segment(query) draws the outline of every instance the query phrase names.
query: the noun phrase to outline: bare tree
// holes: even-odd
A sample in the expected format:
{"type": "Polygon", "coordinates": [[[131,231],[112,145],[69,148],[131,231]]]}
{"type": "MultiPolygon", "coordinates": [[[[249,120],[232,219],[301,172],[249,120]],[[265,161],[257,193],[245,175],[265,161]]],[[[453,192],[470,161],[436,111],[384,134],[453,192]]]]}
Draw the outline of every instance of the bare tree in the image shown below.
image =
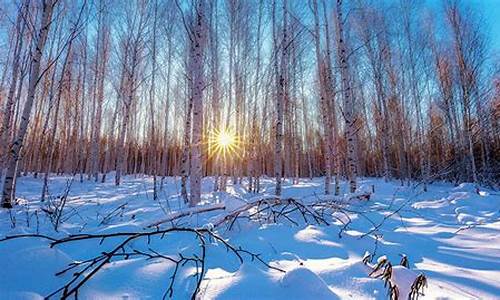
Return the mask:
{"type": "Polygon", "coordinates": [[[335,17],[337,30],[337,51],[342,85],[341,83],[344,104],[343,107],[343,116],[345,121],[347,146],[347,155],[348,175],[350,190],[351,194],[356,191],[357,164],[357,159],[356,114],[354,102],[352,95],[350,79],[347,49],[344,31],[344,21],[342,10],[342,0],[337,0],[337,8],[335,17]]]}
{"type": "Polygon", "coordinates": [[[120,131],[117,146],[117,158],[115,184],[119,185],[121,181],[121,175],[125,160],[125,151],[123,151],[125,144],[125,139],[129,124],[132,109],[135,104],[136,92],[142,82],[139,77],[139,73],[143,57],[144,43],[144,33],[146,25],[147,13],[144,3],[139,3],[137,7],[131,7],[126,17],[127,19],[125,32],[121,42],[122,60],[122,67],[125,75],[124,82],[123,112],[120,131]]]}
{"type": "Polygon", "coordinates": [[[32,108],[35,96],[35,90],[39,81],[41,59],[50,27],[52,15],[56,1],[52,0],[44,0],[42,3],[42,13],[40,26],[34,48],[34,52],[31,58],[31,69],[29,77],[29,85],[27,95],[27,99],[22,114],[20,126],[15,138],[10,148],[7,163],[7,168],[2,195],[2,207],[7,208],[12,207],[12,202],[15,197],[15,193],[14,184],[15,182],[19,157],[27,131],[32,108]]]}

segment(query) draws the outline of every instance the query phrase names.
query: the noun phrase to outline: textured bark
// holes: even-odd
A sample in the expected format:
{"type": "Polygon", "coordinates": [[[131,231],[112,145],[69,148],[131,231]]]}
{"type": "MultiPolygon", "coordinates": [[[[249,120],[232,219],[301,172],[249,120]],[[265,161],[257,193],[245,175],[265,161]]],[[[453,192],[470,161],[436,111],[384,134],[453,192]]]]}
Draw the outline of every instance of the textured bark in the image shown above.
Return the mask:
{"type": "MultiPolygon", "coordinates": [[[[3,168],[5,164],[9,148],[9,140],[12,118],[13,108],[15,97],[16,87],[18,83],[18,79],[20,74],[21,56],[23,47],[25,26],[24,17],[25,11],[28,7],[29,3],[27,0],[22,6],[17,17],[15,31],[17,35],[13,56],[12,67],[12,77],[7,96],[7,101],[4,108],[2,124],[0,130],[0,145],[2,158],[0,162],[3,168]]],[[[18,84],[21,88],[22,83],[18,84]]]]}
{"type": "Polygon", "coordinates": [[[351,194],[356,191],[357,163],[357,154],[356,119],[354,100],[352,94],[349,73],[349,67],[347,54],[347,50],[343,28],[344,24],[342,9],[342,0],[337,0],[337,5],[336,20],[337,28],[338,58],[342,84],[341,83],[344,103],[344,115],[347,145],[347,157],[348,177],[351,194]]]}
{"type": "Polygon", "coordinates": [[[192,124],[192,97],[189,97],[186,106],[185,122],[184,127],[183,146],[181,160],[181,194],[183,198],[185,203],[188,203],[189,201],[187,190],[187,185],[188,177],[190,173],[190,149],[191,145],[190,141],[192,124]]]}
{"type": "Polygon", "coordinates": [[[203,92],[205,83],[204,72],[204,57],[206,38],[206,28],[204,10],[204,0],[196,0],[194,23],[192,25],[190,51],[190,71],[192,83],[192,89],[191,93],[193,110],[193,122],[192,135],[190,185],[190,194],[189,205],[194,206],[200,202],[201,196],[202,161],[203,108],[203,92]]]}
{"type": "Polygon", "coordinates": [[[321,53],[320,42],[321,33],[320,29],[318,11],[317,0],[313,0],[312,5],[314,20],[314,32],[315,50],[317,65],[317,76],[319,83],[320,111],[322,119],[324,143],[325,178],[324,189],[325,194],[331,194],[332,168],[332,160],[334,159],[333,148],[333,139],[332,123],[329,106],[327,102],[330,100],[328,98],[329,94],[327,88],[327,79],[328,81],[326,70],[328,62],[321,53]]]}
{"type": "MultiPolygon", "coordinates": [[[[287,28],[288,24],[287,19],[287,0],[283,0],[283,24],[279,67],[278,69],[277,59],[275,59],[277,97],[276,97],[274,133],[275,133],[274,162],[274,175],[276,182],[275,193],[278,197],[281,195],[282,185],[282,159],[283,137],[283,128],[284,106],[287,95],[287,84],[286,80],[287,72],[288,35],[287,28]]],[[[278,54],[278,45],[276,33],[274,32],[275,53],[278,54]]],[[[275,18],[275,0],[273,3],[273,18],[275,18]]],[[[273,29],[275,32],[275,25],[275,20],[273,20],[273,29]]]]}
{"type": "Polygon", "coordinates": [[[33,55],[31,59],[31,69],[29,79],[29,83],[26,102],[24,107],[18,132],[10,148],[7,164],[7,168],[2,195],[2,207],[7,208],[12,207],[12,203],[15,198],[15,191],[14,187],[15,183],[18,162],[20,157],[20,152],[22,148],[28,127],[29,121],[34,100],[36,87],[39,81],[40,68],[41,60],[51,22],[52,14],[55,3],[54,0],[45,0],[43,3],[42,13],[40,27],[33,55]]]}
{"type": "Polygon", "coordinates": [[[330,119],[332,140],[331,149],[332,156],[331,160],[332,166],[332,171],[334,176],[335,190],[334,194],[339,196],[340,190],[339,178],[340,176],[340,158],[338,130],[336,107],[335,77],[333,74],[332,65],[330,33],[329,24],[328,10],[325,0],[322,0],[323,11],[324,15],[325,45],[325,84],[327,101],[326,102],[328,110],[328,116],[330,119]]]}

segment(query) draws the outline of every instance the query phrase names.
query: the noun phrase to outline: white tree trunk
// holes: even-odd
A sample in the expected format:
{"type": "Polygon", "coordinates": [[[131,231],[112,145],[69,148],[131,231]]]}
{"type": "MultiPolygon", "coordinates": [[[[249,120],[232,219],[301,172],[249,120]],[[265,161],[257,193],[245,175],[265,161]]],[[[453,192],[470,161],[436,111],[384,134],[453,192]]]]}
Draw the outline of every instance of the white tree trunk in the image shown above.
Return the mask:
{"type": "Polygon", "coordinates": [[[204,0],[197,0],[196,5],[194,23],[192,27],[192,31],[190,49],[190,71],[192,83],[192,89],[191,93],[193,109],[193,119],[191,157],[190,192],[189,206],[194,206],[200,202],[201,196],[202,162],[203,108],[203,93],[205,81],[204,78],[204,70],[203,66],[206,35],[206,31],[204,9],[205,9],[204,0]]]}
{"type": "Polygon", "coordinates": [[[16,24],[16,31],[17,37],[13,56],[12,69],[12,76],[7,97],[7,101],[5,105],[1,129],[0,130],[0,145],[2,153],[2,158],[0,162],[3,168],[5,164],[8,153],[10,130],[10,126],[12,119],[12,114],[14,102],[14,97],[20,71],[19,69],[20,65],[20,60],[23,47],[25,25],[24,18],[25,6],[29,5],[29,1],[20,8],[20,9],[16,24]]]}
{"type": "Polygon", "coordinates": [[[122,121],[119,138],[117,144],[117,160],[115,182],[116,185],[120,185],[122,169],[125,161],[125,138],[130,117],[131,106],[133,101],[135,97],[135,69],[137,57],[137,53],[134,53],[132,60],[132,70],[128,72],[127,87],[126,89],[128,94],[124,100],[124,109],[122,121]]]}
{"type": "MultiPolygon", "coordinates": [[[[64,84],[72,84],[69,82],[65,83],[66,71],[70,62],[70,58],[72,54],[72,44],[73,40],[70,40],[68,47],[67,53],[60,74],[58,90],[56,98],[55,109],[51,131],[50,131],[48,136],[50,142],[55,140],[58,127],[59,112],[61,107],[61,103],[62,93],[64,88],[64,84]]],[[[55,143],[51,142],[48,146],[47,152],[48,156],[45,168],[44,180],[42,189],[41,200],[43,202],[48,191],[48,183],[49,175],[51,171],[53,166],[53,162],[55,154],[55,143]]],[[[73,30],[73,34],[75,33],[73,30]]]]}
{"type": "Polygon", "coordinates": [[[187,190],[187,184],[188,176],[190,172],[190,145],[192,113],[192,98],[190,97],[186,106],[186,117],[184,129],[183,144],[183,149],[181,159],[181,194],[183,198],[185,203],[188,203],[189,201],[187,190]]]}
{"type": "Polygon", "coordinates": [[[355,123],[356,119],[354,100],[352,94],[349,76],[348,61],[346,46],[343,28],[342,0],[337,0],[337,12],[336,16],[338,51],[338,57],[342,83],[341,85],[344,103],[344,114],[347,145],[347,163],[349,184],[351,193],[355,192],[356,188],[357,166],[357,154],[356,152],[357,144],[355,123]]]}
{"type": "Polygon", "coordinates": [[[104,82],[108,57],[108,28],[106,25],[106,18],[103,6],[103,1],[100,1],[99,16],[99,25],[97,37],[96,61],[95,80],[97,90],[96,97],[96,110],[94,118],[93,138],[91,147],[90,164],[90,173],[96,182],[98,181],[99,167],[100,147],[102,116],[102,109],[104,97],[104,82]]]}
{"type": "MultiPolygon", "coordinates": [[[[287,45],[287,0],[283,0],[283,23],[281,47],[281,57],[279,69],[277,68],[277,64],[275,63],[277,82],[276,114],[275,118],[275,140],[274,173],[276,182],[275,193],[277,196],[281,196],[282,184],[282,158],[283,136],[283,120],[284,112],[283,108],[286,95],[286,83],[287,54],[288,50],[286,49],[287,45]]],[[[275,47],[278,47],[277,38],[275,35],[274,39],[275,41],[275,47]]],[[[275,16],[275,3],[273,6],[273,19],[275,16]]],[[[278,53],[276,48],[276,53],[278,53]]]]}
{"type": "Polygon", "coordinates": [[[12,208],[12,202],[15,198],[15,189],[14,189],[18,163],[25,136],[27,131],[32,108],[35,96],[35,91],[39,78],[41,61],[51,22],[52,14],[55,3],[55,0],[45,0],[43,3],[42,16],[40,28],[38,34],[37,40],[31,61],[31,69],[29,79],[29,83],[26,102],[23,111],[19,129],[12,144],[8,155],[7,168],[2,195],[2,207],[7,208],[12,208]]]}
{"type": "Polygon", "coordinates": [[[324,133],[323,135],[325,140],[324,154],[325,168],[325,177],[324,188],[325,194],[330,194],[332,167],[332,160],[334,159],[333,152],[333,143],[332,139],[333,135],[331,118],[329,115],[330,110],[328,108],[328,98],[326,70],[326,66],[329,62],[324,59],[321,54],[320,43],[320,34],[321,36],[319,21],[317,2],[317,0],[313,0],[312,5],[314,20],[314,33],[315,51],[317,63],[317,76],[319,83],[320,110],[322,118],[324,133]]]}

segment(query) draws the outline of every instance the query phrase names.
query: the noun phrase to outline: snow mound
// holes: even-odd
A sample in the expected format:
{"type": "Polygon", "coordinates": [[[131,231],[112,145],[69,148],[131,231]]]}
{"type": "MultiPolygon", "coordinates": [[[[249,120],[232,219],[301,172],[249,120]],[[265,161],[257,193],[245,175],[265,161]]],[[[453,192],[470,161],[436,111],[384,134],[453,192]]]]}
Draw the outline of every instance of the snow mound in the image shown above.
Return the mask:
{"type": "Polygon", "coordinates": [[[412,204],[412,207],[416,209],[438,209],[447,207],[451,205],[451,204],[456,205],[458,200],[464,200],[469,198],[470,196],[469,192],[465,192],[459,191],[461,192],[455,192],[451,193],[448,197],[439,199],[437,200],[426,200],[418,202],[412,204]]]}
{"type": "Polygon", "coordinates": [[[372,194],[374,189],[373,185],[369,184],[361,184],[356,190],[356,194],[364,195],[365,194],[372,194]]]}
{"type": "Polygon", "coordinates": [[[66,253],[56,248],[50,248],[42,242],[34,240],[26,240],[15,240],[0,244],[0,257],[2,257],[0,264],[0,299],[44,299],[39,295],[44,295],[49,293],[54,289],[58,287],[58,281],[54,279],[54,270],[59,270],[67,266],[72,260],[66,253]],[[37,288],[33,288],[33,284],[39,284],[37,288]]]}
{"type": "Polygon", "coordinates": [[[326,282],[330,283],[329,286],[341,299],[385,299],[386,289],[382,280],[375,278],[369,276],[371,269],[361,261],[354,261],[354,259],[346,263],[341,264],[337,267],[321,273],[322,278],[324,278],[326,282]]]}
{"type": "Polygon", "coordinates": [[[408,299],[411,289],[411,287],[417,278],[418,274],[411,270],[403,266],[394,266],[392,269],[391,282],[398,287],[400,299],[408,299]]]}
{"type": "Polygon", "coordinates": [[[426,200],[422,201],[412,204],[412,207],[416,209],[436,209],[445,207],[449,205],[449,203],[447,199],[440,199],[438,200],[426,200]]]}
{"type": "Polygon", "coordinates": [[[484,217],[480,217],[472,215],[473,214],[464,213],[460,212],[459,214],[458,212],[456,217],[459,223],[469,225],[479,223],[484,223],[485,219],[484,217]]]}
{"type": "Polygon", "coordinates": [[[320,277],[309,269],[304,267],[299,267],[286,272],[281,281],[282,286],[286,288],[293,298],[300,299],[340,299],[328,286],[320,277]]]}
{"type": "Polygon", "coordinates": [[[454,188],[453,187],[453,191],[460,192],[468,192],[477,193],[478,189],[477,185],[473,183],[461,183],[461,184],[454,188]]]}

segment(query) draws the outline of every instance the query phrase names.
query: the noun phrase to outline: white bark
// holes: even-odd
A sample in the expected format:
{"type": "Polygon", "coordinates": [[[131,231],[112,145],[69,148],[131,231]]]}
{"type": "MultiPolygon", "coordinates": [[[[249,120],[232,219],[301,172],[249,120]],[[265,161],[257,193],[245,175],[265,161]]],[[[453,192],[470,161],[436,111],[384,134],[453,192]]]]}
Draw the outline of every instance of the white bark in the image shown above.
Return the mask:
{"type": "Polygon", "coordinates": [[[189,206],[194,206],[200,202],[201,196],[202,162],[202,145],[203,123],[203,93],[205,81],[203,64],[204,60],[204,54],[206,38],[206,30],[204,10],[205,9],[204,0],[197,0],[195,10],[194,24],[192,25],[189,64],[190,62],[190,71],[192,83],[192,89],[191,93],[193,109],[193,121],[192,136],[191,159],[190,192],[189,206]]]}
{"type": "MultiPolygon", "coordinates": [[[[70,61],[73,40],[70,39],[67,52],[62,68],[59,80],[58,93],[56,97],[56,104],[51,131],[49,133],[49,141],[55,140],[58,127],[59,111],[60,111],[62,94],[65,82],[64,82],[66,75],[66,70],[70,61]]],[[[41,201],[43,202],[48,191],[48,180],[50,172],[52,169],[53,162],[55,154],[55,143],[50,143],[48,146],[48,150],[47,152],[48,156],[46,164],[45,169],[44,181],[42,189],[41,201]]],[[[65,84],[70,84],[69,82],[65,84]]]]}
{"type": "MultiPolygon", "coordinates": [[[[276,104],[276,112],[274,129],[275,131],[275,140],[274,173],[276,182],[275,193],[277,196],[281,196],[282,184],[282,158],[283,136],[283,120],[284,112],[283,108],[286,96],[287,89],[286,84],[287,55],[288,49],[286,48],[288,40],[287,33],[287,0],[283,0],[283,23],[281,47],[281,56],[279,68],[275,62],[276,76],[276,87],[277,91],[276,104]]],[[[278,47],[276,34],[274,34],[274,39],[275,47],[278,47]]],[[[273,19],[275,16],[275,3],[273,3],[273,19]]],[[[278,54],[277,48],[275,53],[278,54]]],[[[277,60],[277,56],[276,54],[275,60],[277,60]]],[[[275,23],[273,27],[274,29],[275,23]]]]}
{"type": "MultiPolygon", "coordinates": [[[[138,7],[138,21],[137,30],[134,28],[127,28],[129,36],[126,37],[124,51],[124,61],[123,65],[126,76],[125,79],[125,96],[123,100],[124,108],[120,132],[116,150],[117,152],[117,158],[115,182],[116,185],[120,185],[122,169],[123,169],[126,158],[125,141],[126,133],[128,132],[129,122],[131,118],[131,110],[136,107],[136,103],[134,103],[136,96],[136,92],[139,85],[138,75],[141,59],[143,56],[142,51],[144,47],[144,42],[143,38],[145,22],[145,12],[143,11],[143,7],[138,7]]],[[[134,166],[134,173],[138,166],[134,166]]],[[[137,159],[133,161],[137,164],[137,159]]]]}
{"type": "Polygon", "coordinates": [[[331,119],[329,115],[329,111],[327,102],[328,98],[326,70],[326,66],[329,62],[324,59],[321,53],[320,44],[320,34],[321,36],[319,21],[317,2],[317,0],[313,0],[312,5],[314,20],[314,31],[315,51],[317,63],[317,75],[319,83],[319,92],[321,113],[323,124],[325,144],[324,150],[325,172],[325,179],[324,188],[325,194],[330,194],[332,169],[333,151],[333,143],[332,138],[333,136],[331,119]]]}
{"type": "Polygon", "coordinates": [[[50,27],[53,9],[55,4],[55,0],[45,0],[43,3],[41,24],[39,30],[37,40],[31,61],[31,69],[29,79],[29,83],[26,102],[24,107],[18,132],[10,148],[10,151],[8,155],[7,168],[2,195],[2,207],[7,208],[12,207],[12,202],[15,198],[15,190],[14,188],[17,170],[17,166],[20,156],[20,151],[21,151],[28,127],[30,117],[35,95],[35,90],[39,80],[40,68],[41,60],[50,27]]]}
{"type": "Polygon", "coordinates": [[[101,0],[99,10],[99,24],[96,42],[97,42],[95,72],[95,82],[97,91],[96,94],[96,109],[94,118],[93,137],[91,148],[90,163],[90,173],[96,182],[98,181],[99,167],[100,141],[101,137],[102,109],[104,97],[104,81],[108,57],[108,28],[106,25],[106,18],[103,5],[103,0],[101,0]]]}
{"type": "Polygon", "coordinates": [[[337,27],[338,57],[342,83],[341,85],[344,103],[344,114],[347,145],[347,163],[349,184],[351,193],[356,192],[357,162],[357,154],[356,152],[357,144],[355,123],[356,119],[354,100],[352,94],[349,76],[349,67],[347,59],[347,50],[343,28],[344,24],[342,9],[342,0],[337,0],[337,8],[336,21],[337,27]]]}
{"type": "Polygon", "coordinates": [[[186,117],[184,129],[183,144],[183,149],[181,159],[181,194],[183,198],[185,203],[188,203],[189,201],[187,190],[187,184],[188,176],[190,172],[190,142],[191,130],[192,124],[191,126],[192,114],[192,98],[190,97],[186,106],[186,117]]]}
{"type": "Polygon", "coordinates": [[[13,55],[12,70],[12,77],[9,88],[7,97],[7,101],[5,105],[1,129],[0,130],[0,146],[2,150],[2,159],[0,162],[3,166],[6,162],[6,158],[8,154],[10,126],[12,120],[12,116],[16,87],[20,73],[19,66],[20,68],[20,60],[23,47],[25,24],[24,19],[25,7],[29,4],[28,2],[21,7],[16,23],[16,31],[17,37],[13,55]]]}
{"type": "Polygon", "coordinates": [[[155,0],[154,7],[154,14],[152,40],[152,51],[151,55],[152,61],[152,71],[150,91],[149,95],[150,99],[150,118],[151,122],[150,127],[150,142],[149,153],[151,162],[150,165],[152,170],[153,176],[153,198],[155,201],[158,199],[157,186],[157,153],[156,132],[154,119],[155,109],[155,91],[156,85],[155,85],[157,62],[156,56],[157,48],[156,44],[157,30],[158,8],[158,0],[155,0]]]}

